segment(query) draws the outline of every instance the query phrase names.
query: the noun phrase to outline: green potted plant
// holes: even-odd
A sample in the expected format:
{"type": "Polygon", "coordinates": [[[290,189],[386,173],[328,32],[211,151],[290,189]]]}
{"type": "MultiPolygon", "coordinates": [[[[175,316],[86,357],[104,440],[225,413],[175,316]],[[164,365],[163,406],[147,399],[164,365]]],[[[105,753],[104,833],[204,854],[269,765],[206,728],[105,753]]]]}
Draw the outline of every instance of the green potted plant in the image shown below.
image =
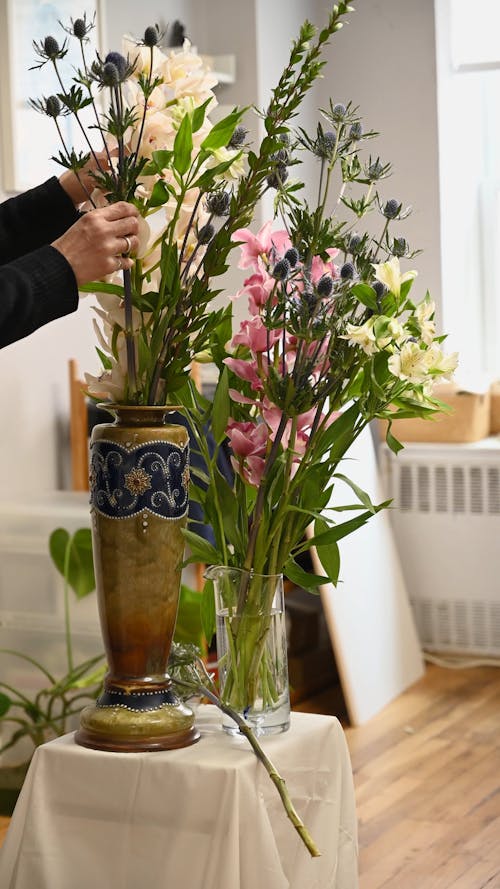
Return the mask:
{"type": "Polygon", "coordinates": [[[40,687],[32,692],[17,688],[4,681],[0,681],[0,728],[2,732],[0,755],[18,746],[23,750],[23,758],[19,764],[0,766],[0,812],[7,815],[13,810],[34,750],[39,745],[70,730],[72,717],[79,713],[85,705],[99,694],[105,669],[103,653],[75,664],[70,616],[70,590],[79,601],[95,590],[90,530],[82,527],[72,534],[59,527],[49,537],[49,551],[53,563],[63,578],[64,612],[64,631],[66,655],[65,673],[58,677],[43,664],[26,653],[6,648],[0,648],[0,655],[10,656],[25,662],[35,668],[40,678],[40,687]],[[25,753],[26,747],[20,743],[26,739],[32,744],[32,751],[25,753]],[[6,728],[6,740],[3,732],[6,728]]]}

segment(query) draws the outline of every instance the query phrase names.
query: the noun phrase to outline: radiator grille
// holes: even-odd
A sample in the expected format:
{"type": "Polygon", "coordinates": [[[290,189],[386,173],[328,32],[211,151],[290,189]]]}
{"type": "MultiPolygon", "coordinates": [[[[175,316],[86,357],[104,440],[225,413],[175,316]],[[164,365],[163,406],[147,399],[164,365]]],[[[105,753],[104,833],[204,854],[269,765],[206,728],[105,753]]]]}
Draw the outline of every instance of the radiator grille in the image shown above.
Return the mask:
{"type": "Polygon", "coordinates": [[[500,603],[492,601],[468,602],[464,600],[436,601],[429,599],[412,599],[411,602],[421,643],[424,647],[440,650],[463,650],[496,656],[500,655],[500,603]]]}
{"type": "Polygon", "coordinates": [[[482,466],[436,465],[432,466],[406,463],[397,467],[392,462],[391,467],[392,490],[390,494],[394,499],[394,506],[406,512],[467,514],[474,515],[500,515],[500,466],[482,466]]]}

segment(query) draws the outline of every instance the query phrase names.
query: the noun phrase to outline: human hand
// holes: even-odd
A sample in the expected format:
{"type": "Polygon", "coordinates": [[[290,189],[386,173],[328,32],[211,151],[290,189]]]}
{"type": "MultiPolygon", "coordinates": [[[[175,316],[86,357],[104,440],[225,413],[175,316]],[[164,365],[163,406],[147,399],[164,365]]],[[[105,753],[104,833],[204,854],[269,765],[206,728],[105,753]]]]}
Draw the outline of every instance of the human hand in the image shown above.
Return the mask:
{"type": "Polygon", "coordinates": [[[138,245],[138,210],[132,205],[122,201],[86,213],[69,229],[51,245],[63,255],[71,266],[79,286],[101,278],[121,269],[130,269],[133,265],[133,261],[127,254],[136,252],[138,245]]]}
{"type": "Polygon", "coordinates": [[[75,206],[77,206],[88,200],[90,196],[96,187],[96,181],[93,174],[109,170],[109,156],[105,149],[92,154],[84,167],[79,171],[78,175],[72,170],[65,171],[59,178],[59,182],[61,186],[68,195],[75,206]]]}

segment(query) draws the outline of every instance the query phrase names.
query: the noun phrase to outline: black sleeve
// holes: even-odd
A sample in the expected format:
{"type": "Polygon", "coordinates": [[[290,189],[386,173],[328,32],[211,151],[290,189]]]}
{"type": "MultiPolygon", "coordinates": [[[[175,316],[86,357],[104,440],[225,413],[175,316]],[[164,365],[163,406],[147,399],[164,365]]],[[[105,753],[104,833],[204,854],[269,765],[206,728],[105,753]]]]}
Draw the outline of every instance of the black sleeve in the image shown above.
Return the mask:
{"type": "Polygon", "coordinates": [[[78,292],[77,283],[71,266],[57,249],[50,246],[44,246],[12,262],[0,267],[0,348],[25,337],[46,323],[75,311],[78,305],[78,292]]]}
{"type": "Polygon", "coordinates": [[[57,179],[53,177],[41,185],[0,204],[0,348],[25,337],[43,325],[76,310],[78,303],[78,292],[76,280],[71,267],[64,257],[50,244],[78,220],[79,214],[57,179]]]}
{"type": "Polygon", "coordinates": [[[0,204],[0,266],[53,241],[78,220],[79,214],[69,197],[59,183],[57,177],[53,177],[45,183],[7,200],[0,204]]]}

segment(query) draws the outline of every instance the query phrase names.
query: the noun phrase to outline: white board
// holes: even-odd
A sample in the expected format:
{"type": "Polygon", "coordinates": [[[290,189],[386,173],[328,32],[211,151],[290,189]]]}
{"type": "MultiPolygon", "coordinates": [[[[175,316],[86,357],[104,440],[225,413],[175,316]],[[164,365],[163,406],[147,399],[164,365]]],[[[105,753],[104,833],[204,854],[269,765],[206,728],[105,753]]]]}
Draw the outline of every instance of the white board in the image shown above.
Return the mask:
{"type": "MultiPolygon", "coordinates": [[[[351,725],[358,725],[369,719],[423,675],[423,663],[417,634],[402,573],[391,530],[388,513],[386,509],[373,517],[362,527],[339,542],[341,558],[339,585],[327,584],[321,587],[321,597],[351,725]]],[[[339,472],[347,476],[368,493],[374,505],[387,499],[382,489],[371,432],[367,427],[354,444],[339,468],[339,472]]],[[[344,505],[356,501],[352,491],[344,482],[337,481],[331,505],[344,505]]],[[[311,552],[314,569],[319,573],[323,572],[316,550],[312,547],[311,552]]],[[[337,513],[339,522],[350,517],[353,513],[337,513]]]]}

